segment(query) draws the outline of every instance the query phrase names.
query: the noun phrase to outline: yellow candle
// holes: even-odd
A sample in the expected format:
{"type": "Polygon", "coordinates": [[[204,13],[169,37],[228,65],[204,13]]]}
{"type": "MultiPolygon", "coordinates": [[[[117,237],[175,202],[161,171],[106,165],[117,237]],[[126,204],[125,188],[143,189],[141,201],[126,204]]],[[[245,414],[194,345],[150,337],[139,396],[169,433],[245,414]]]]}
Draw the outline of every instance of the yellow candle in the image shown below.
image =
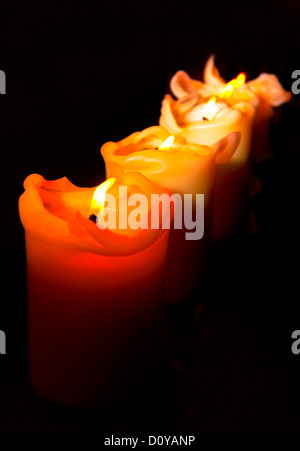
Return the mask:
{"type": "Polygon", "coordinates": [[[67,407],[83,408],[112,403],[126,392],[130,393],[143,378],[145,369],[152,364],[157,351],[155,347],[159,339],[161,312],[168,239],[168,231],[144,229],[134,230],[115,228],[99,229],[97,225],[88,218],[91,213],[102,212],[106,198],[110,194],[117,196],[117,188],[124,184],[128,189],[128,194],[141,193],[148,197],[153,193],[165,193],[140,174],[129,173],[120,178],[106,182],[98,189],[77,187],[64,178],[54,181],[48,181],[38,174],[29,175],[24,184],[25,190],[19,201],[20,216],[25,229],[26,243],[28,289],[30,380],[36,392],[45,399],[67,407]]]}
{"type": "Polygon", "coordinates": [[[168,132],[184,138],[190,143],[204,144],[209,146],[233,132],[239,132],[242,136],[236,151],[227,163],[217,167],[216,172],[215,190],[212,235],[214,240],[224,239],[234,233],[241,219],[241,213],[243,206],[243,196],[248,186],[250,169],[250,151],[252,127],[254,108],[245,102],[241,102],[231,107],[224,100],[213,97],[206,103],[201,102],[198,95],[194,94],[177,101],[167,94],[162,103],[160,125],[166,128],[168,132]]]}
{"type": "Polygon", "coordinates": [[[240,137],[239,133],[233,133],[211,147],[197,144],[189,144],[185,139],[177,137],[171,138],[169,133],[162,127],[156,126],[135,133],[117,143],[109,142],[103,145],[101,150],[106,166],[107,177],[113,177],[119,166],[124,171],[136,171],[142,174],[152,182],[173,192],[180,195],[189,194],[193,195],[192,208],[195,209],[195,194],[204,194],[204,217],[205,225],[203,239],[194,241],[186,240],[185,230],[171,229],[167,271],[167,292],[166,299],[167,303],[175,303],[181,301],[195,293],[208,268],[209,259],[208,248],[210,240],[210,234],[212,203],[212,197],[215,174],[215,165],[225,163],[229,160],[234,153],[238,145],[240,137]]]}

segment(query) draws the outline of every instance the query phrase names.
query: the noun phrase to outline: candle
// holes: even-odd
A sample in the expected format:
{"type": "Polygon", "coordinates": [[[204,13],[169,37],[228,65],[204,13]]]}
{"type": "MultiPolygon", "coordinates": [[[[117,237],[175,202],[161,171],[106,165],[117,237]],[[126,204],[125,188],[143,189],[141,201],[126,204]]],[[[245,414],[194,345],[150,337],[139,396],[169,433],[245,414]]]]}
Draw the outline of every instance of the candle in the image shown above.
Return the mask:
{"type": "Polygon", "coordinates": [[[251,81],[245,82],[247,77],[243,73],[228,83],[221,77],[218,70],[215,65],[214,56],[210,56],[205,66],[203,78],[204,82],[191,79],[188,74],[182,71],[177,72],[173,77],[170,84],[172,93],[179,99],[192,95],[196,95],[201,97],[203,102],[206,102],[209,97],[216,96],[226,101],[229,106],[233,106],[241,102],[248,102],[255,110],[253,126],[252,147],[252,153],[255,161],[259,161],[264,158],[264,151],[268,148],[269,120],[274,112],[274,107],[278,107],[283,104],[289,101],[291,97],[291,93],[284,90],[277,77],[273,74],[261,73],[258,78],[251,81]]]}
{"type": "Polygon", "coordinates": [[[136,171],[142,174],[152,182],[179,195],[189,194],[193,197],[183,203],[188,207],[188,202],[195,218],[197,208],[196,201],[196,194],[204,194],[204,235],[202,239],[192,240],[186,239],[186,228],[179,229],[171,228],[170,241],[168,256],[166,300],[168,304],[178,303],[198,293],[199,287],[206,274],[209,267],[209,255],[210,229],[212,205],[212,197],[215,174],[215,165],[225,163],[231,158],[238,145],[240,137],[239,133],[233,133],[211,147],[197,144],[189,144],[185,139],[177,137],[171,137],[167,130],[158,126],[154,126],[133,134],[118,143],[109,142],[103,145],[101,150],[106,166],[107,177],[113,177],[117,168],[121,167],[123,171],[136,171]]]}
{"type": "MultiPolygon", "coordinates": [[[[48,181],[38,174],[29,175],[24,184],[25,191],[20,198],[19,207],[21,220],[25,229],[28,289],[30,381],[37,394],[50,401],[66,407],[87,408],[113,403],[125,394],[133,393],[134,387],[144,380],[145,370],[155,362],[159,339],[161,307],[168,239],[168,231],[145,229],[132,230],[119,224],[106,228],[97,223],[105,207],[107,216],[115,212],[117,220],[122,220],[120,211],[106,207],[106,197],[111,195],[117,198],[121,188],[128,190],[128,195],[141,193],[148,198],[150,194],[167,192],[156,187],[140,174],[134,173],[121,176],[119,171],[117,180],[106,181],[100,188],[78,188],[65,178],[54,181],[48,181]]],[[[128,218],[134,207],[128,207],[128,218]]]]}
{"type": "Polygon", "coordinates": [[[168,132],[184,138],[190,143],[204,144],[209,146],[233,132],[239,132],[242,136],[236,151],[226,163],[216,168],[216,174],[213,212],[212,235],[214,240],[224,239],[232,235],[236,230],[241,221],[244,202],[243,201],[244,193],[248,187],[250,171],[250,151],[252,124],[254,109],[249,103],[242,102],[230,107],[224,99],[213,97],[207,102],[203,102],[201,97],[197,94],[192,94],[177,101],[167,94],[162,103],[160,125],[166,128],[168,132]]]}

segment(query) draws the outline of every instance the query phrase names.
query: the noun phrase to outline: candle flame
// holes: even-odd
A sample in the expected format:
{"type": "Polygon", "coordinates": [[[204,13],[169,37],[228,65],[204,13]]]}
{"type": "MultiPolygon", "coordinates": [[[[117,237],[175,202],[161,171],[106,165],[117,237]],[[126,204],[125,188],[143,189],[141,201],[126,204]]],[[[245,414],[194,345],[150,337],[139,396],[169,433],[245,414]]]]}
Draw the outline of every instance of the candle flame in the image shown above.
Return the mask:
{"type": "Polygon", "coordinates": [[[175,138],[173,135],[171,135],[164,141],[162,143],[158,148],[158,150],[169,150],[172,146],[174,142],[175,138]]]}
{"type": "Polygon", "coordinates": [[[115,178],[110,178],[97,187],[94,193],[91,204],[91,210],[98,209],[99,211],[103,210],[105,206],[105,202],[106,194],[108,190],[115,182],[115,178]]]}
{"type": "Polygon", "coordinates": [[[218,107],[216,105],[216,97],[212,97],[209,101],[205,106],[202,112],[203,121],[205,119],[210,121],[211,120],[212,120],[215,115],[218,111],[218,107]]]}
{"type": "Polygon", "coordinates": [[[227,83],[219,95],[219,97],[224,98],[228,97],[232,94],[233,90],[239,87],[244,85],[246,80],[246,76],[245,73],[241,73],[234,79],[227,83]]]}

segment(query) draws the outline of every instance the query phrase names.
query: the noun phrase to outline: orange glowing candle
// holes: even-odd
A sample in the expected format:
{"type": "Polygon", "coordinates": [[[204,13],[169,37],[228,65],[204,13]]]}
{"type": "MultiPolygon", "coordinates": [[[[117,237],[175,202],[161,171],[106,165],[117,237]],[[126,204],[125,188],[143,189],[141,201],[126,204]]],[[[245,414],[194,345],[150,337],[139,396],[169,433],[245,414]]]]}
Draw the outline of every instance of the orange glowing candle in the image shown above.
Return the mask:
{"type": "Polygon", "coordinates": [[[204,195],[204,236],[200,239],[186,239],[186,230],[184,226],[180,229],[171,228],[168,256],[167,274],[166,303],[171,304],[178,303],[199,294],[199,290],[209,268],[209,249],[211,225],[212,199],[215,175],[215,166],[225,164],[231,157],[238,146],[240,137],[239,133],[233,133],[210,147],[205,145],[191,144],[182,138],[171,136],[163,127],[155,126],[133,134],[118,143],[109,142],[103,145],[101,150],[106,166],[107,177],[113,177],[116,173],[117,168],[121,167],[124,172],[131,171],[139,172],[152,182],[181,196],[188,195],[192,196],[190,200],[183,199],[182,204],[191,208],[195,218],[197,209],[196,200],[197,195],[204,195]]]}
{"type": "MultiPolygon", "coordinates": [[[[145,375],[145,370],[154,363],[159,338],[161,307],[168,239],[168,230],[132,229],[117,226],[100,229],[97,224],[89,219],[91,214],[104,216],[108,195],[117,196],[121,186],[125,185],[129,194],[141,193],[148,197],[152,193],[165,193],[139,174],[129,174],[123,175],[119,173],[117,179],[110,179],[98,188],[78,188],[65,178],[50,182],[36,174],[29,176],[24,183],[25,191],[20,198],[19,207],[21,220],[25,229],[28,285],[30,381],[37,394],[50,401],[66,407],[88,408],[112,403],[125,394],[132,393],[135,385],[139,386],[145,375]]],[[[111,210],[119,220],[124,212],[111,210]]],[[[125,217],[133,211],[129,209],[125,217]]]]}

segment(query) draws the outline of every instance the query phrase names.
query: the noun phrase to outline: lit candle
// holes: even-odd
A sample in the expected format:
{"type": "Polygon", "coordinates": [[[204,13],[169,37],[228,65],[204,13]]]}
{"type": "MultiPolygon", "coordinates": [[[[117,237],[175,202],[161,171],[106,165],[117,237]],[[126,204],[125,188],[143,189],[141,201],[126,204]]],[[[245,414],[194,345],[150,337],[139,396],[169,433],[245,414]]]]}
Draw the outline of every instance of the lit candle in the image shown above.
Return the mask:
{"type": "Polygon", "coordinates": [[[268,148],[269,120],[274,111],[274,107],[277,107],[289,101],[291,97],[291,93],[284,90],[277,77],[272,74],[263,73],[257,78],[251,81],[246,82],[246,78],[245,74],[241,74],[232,81],[228,83],[221,77],[218,70],[215,65],[214,56],[211,56],[206,63],[204,71],[203,82],[191,79],[188,74],[182,71],[177,72],[173,77],[170,84],[172,93],[179,99],[193,95],[202,97],[202,102],[206,102],[208,98],[215,96],[226,101],[227,104],[232,107],[241,102],[247,102],[253,107],[255,112],[254,117],[252,143],[252,153],[255,160],[259,160],[263,158],[263,152],[268,148]]]}
{"type": "MultiPolygon", "coordinates": [[[[128,190],[128,195],[142,193],[148,198],[152,193],[166,192],[156,187],[141,175],[129,173],[107,181],[98,188],[78,188],[65,178],[50,182],[36,174],[29,176],[24,183],[25,191],[20,198],[19,207],[21,220],[25,229],[28,285],[30,381],[37,394],[50,401],[68,407],[83,408],[112,403],[139,384],[148,365],[152,364],[159,338],[161,309],[168,238],[168,231],[145,229],[132,230],[121,226],[101,228],[97,222],[106,207],[106,200],[110,194],[117,198],[122,186],[128,190]]],[[[121,214],[116,203],[118,211],[109,209],[105,213],[115,213],[117,219],[121,222],[121,214]]],[[[125,217],[134,210],[128,207],[125,217]]]]}
{"type": "Polygon", "coordinates": [[[241,220],[243,207],[243,197],[249,183],[250,167],[250,148],[254,108],[246,102],[240,102],[231,108],[223,98],[212,97],[204,103],[198,94],[193,94],[176,101],[169,95],[166,95],[162,103],[160,125],[166,128],[168,132],[184,138],[190,143],[204,144],[209,146],[233,132],[239,132],[242,136],[236,151],[227,163],[216,168],[216,173],[212,235],[214,240],[225,239],[235,232],[241,220]]]}
{"type": "Polygon", "coordinates": [[[186,240],[186,228],[171,230],[167,269],[167,287],[166,302],[170,304],[179,302],[189,298],[198,291],[201,282],[205,277],[209,264],[209,252],[212,200],[216,164],[225,164],[233,155],[238,145],[240,138],[239,133],[232,133],[219,142],[210,147],[205,145],[189,144],[185,139],[171,136],[163,127],[155,126],[136,133],[117,143],[109,142],[103,145],[101,150],[106,166],[107,177],[113,177],[118,167],[121,167],[123,171],[136,171],[142,174],[152,182],[181,196],[188,194],[192,195],[192,199],[184,202],[190,202],[195,217],[197,208],[196,201],[196,194],[204,194],[204,235],[202,239],[192,240],[186,240]]]}

